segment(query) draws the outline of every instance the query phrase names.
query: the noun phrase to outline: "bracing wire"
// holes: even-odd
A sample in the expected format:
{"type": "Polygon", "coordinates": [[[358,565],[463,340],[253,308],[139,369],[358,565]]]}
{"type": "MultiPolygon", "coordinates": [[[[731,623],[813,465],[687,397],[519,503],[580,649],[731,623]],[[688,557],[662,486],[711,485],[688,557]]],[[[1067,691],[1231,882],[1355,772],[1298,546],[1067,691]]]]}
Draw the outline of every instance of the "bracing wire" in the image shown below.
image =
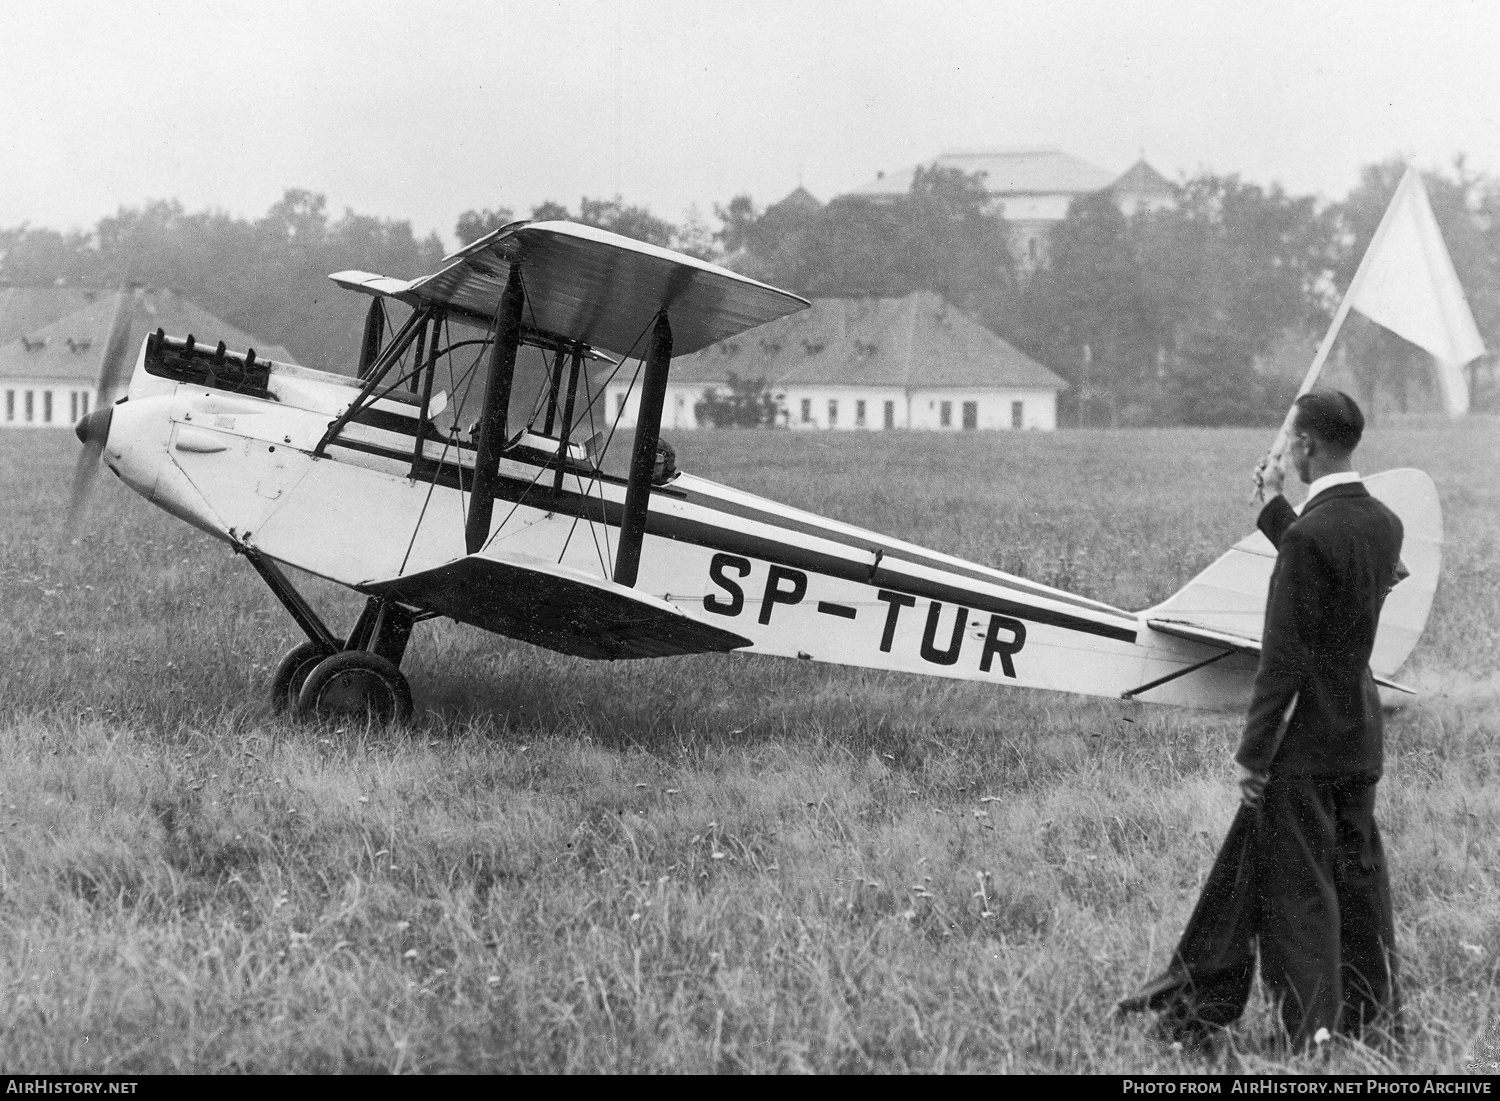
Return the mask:
{"type": "MultiPolygon", "coordinates": [[[[403,574],[433,495],[449,449],[453,442],[452,438],[444,438],[443,447],[434,466],[431,480],[398,573],[403,574]]],[[[450,357],[448,365],[450,380],[450,392],[456,392],[458,383],[453,379],[453,364],[450,357]]],[[[464,374],[466,379],[473,374],[482,356],[482,351],[464,374]]],[[[462,463],[458,462],[460,490],[460,504],[462,513],[462,463]]],[[[436,323],[445,328],[448,324],[446,316],[436,323]]],[[[429,369],[436,372],[437,368],[435,359],[429,369]]],[[[434,340],[434,344],[440,343],[441,330],[438,335],[439,340],[434,340]]],[[[425,454],[425,438],[422,450],[425,454]]],[[[439,353],[440,357],[447,353],[439,353]]]]}
{"type": "MultiPolygon", "coordinates": [[[[496,526],[495,531],[485,543],[486,548],[499,535],[505,524],[515,513],[524,502],[531,490],[535,488],[542,476],[548,472],[546,465],[538,468],[537,472],[500,524],[496,526]]],[[[605,503],[603,495],[602,484],[597,475],[591,480],[592,484],[600,486],[601,515],[605,515],[605,503]]],[[[563,553],[565,554],[568,543],[571,539],[573,529],[577,526],[578,517],[574,516],[574,523],[564,544],[563,553]]],[[[605,572],[605,577],[609,575],[608,567],[605,561],[601,559],[601,566],[605,572]]],[[[585,492],[585,501],[592,501],[592,494],[585,492]]],[[[607,534],[606,529],[606,551],[608,547],[607,534]]],[[[590,529],[593,530],[593,523],[590,519],[590,529]]],[[[560,554],[559,564],[563,561],[560,554]]],[[[597,553],[597,537],[595,541],[597,553]]],[[[611,372],[612,379],[615,372],[611,372]]],[[[587,506],[585,506],[585,514],[587,511],[587,506]]],[[[616,368],[617,372],[619,364],[616,368]]]]}
{"type": "MultiPolygon", "coordinates": [[[[590,395],[584,411],[588,417],[591,431],[590,438],[595,435],[594,407],[599,398],[606,394],[610,385],[625,363],[632,358],[636,358],[636,367],[626,394],[634,388],[644,364],[643,358],[636,357],[636,352],[655,321],[654,317],[643,328],[633,342],[625,356],[618,362],[599,388],[597,394],[590,395]]],[[[598,475],[602,467],[602,459],[607,452],[614,433],[612,428],[598,452],[601,462],[596,468],[596,472],[585,492],[585,496],[592,502],[593,490],[597,488],[599,496],[601,516],[608,518],[608,505],[602,480],[598,475]]],[[[607,521],[602,525],[604,545],[601,551],[599,544],[599,533],[590,517],[589,527],[604,578],[611,577],[609,562],[613,555],[609,542],[609,527],[607,521]]],[[[623,414],[626,403],[622,402],[615,418],[616,425],[623,414]]]]}

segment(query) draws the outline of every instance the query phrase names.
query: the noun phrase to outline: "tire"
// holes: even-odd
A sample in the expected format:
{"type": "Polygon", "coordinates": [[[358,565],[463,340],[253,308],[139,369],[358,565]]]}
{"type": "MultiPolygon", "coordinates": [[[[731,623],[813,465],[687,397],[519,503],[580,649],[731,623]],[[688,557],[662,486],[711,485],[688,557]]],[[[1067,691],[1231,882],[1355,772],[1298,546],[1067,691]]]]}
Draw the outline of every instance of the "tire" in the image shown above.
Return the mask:
{"type": "Polygon", "coordinates": [[[392,662],[371,652],[354,650],[337,653],[318,662],[308,674],[299,694],[295,712],[304,718],[369,720],[384,724],[401,724],[409,721],[413,712],[411,692],[406,678],[392,662]]]}
{"type": "Polygon", "coordinates": [[[271,689],[271,701],[273,709],[278,712],[294,711],[302,688],[309,674],[317,664],[336,652],[319,643],[308,640],[296,645],[283,657],[274,674],[271,689]]]}

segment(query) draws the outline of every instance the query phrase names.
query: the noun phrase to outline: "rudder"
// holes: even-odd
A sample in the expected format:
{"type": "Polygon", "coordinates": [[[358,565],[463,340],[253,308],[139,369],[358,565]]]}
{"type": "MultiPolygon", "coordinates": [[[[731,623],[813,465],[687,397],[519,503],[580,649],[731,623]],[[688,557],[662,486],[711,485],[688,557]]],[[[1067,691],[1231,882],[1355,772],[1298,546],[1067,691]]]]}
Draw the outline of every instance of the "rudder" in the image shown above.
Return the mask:
{"type": "MultiPolygon", "coordinates": [[[[1419,470],[1407,468],[1385,472],[1362,479],[1369,492],[1398,515],[1404,527],[1402,558],[1411,574],[1396,585],[1384,603],[1370,668],[1377,677],[1390,678],[1407,659],[1421,636],[1430,614],[1441,567],[1443,538],[1442,512],[1436,488],[1430,476],[1419,470]]],[[[1259,645],[1263,630],[1264,608],[1276,550],[1258,530],[1244,538],[1167,600],[1141,614],[1151,621],[1182,624],[1228,635],[1259,645]]]]}

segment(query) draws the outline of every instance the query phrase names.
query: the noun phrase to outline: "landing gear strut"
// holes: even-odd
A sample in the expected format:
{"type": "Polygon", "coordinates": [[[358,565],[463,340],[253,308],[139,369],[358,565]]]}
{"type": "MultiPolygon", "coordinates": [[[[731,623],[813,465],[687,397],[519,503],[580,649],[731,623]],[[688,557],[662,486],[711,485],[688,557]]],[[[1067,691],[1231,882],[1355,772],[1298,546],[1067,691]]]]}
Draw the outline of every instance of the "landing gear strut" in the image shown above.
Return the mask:
{"type": "Polygon", "coordinates": [[[250,548],[242,551],[309,638],[285,654],[274,675],[271,688],[272,706],[279,711],[289,711],[300,718],[339,719],[369,719],[382,723],[405,723],[412,717],[413,705],[409,683],[399,669],[416,617],[399,603],[378,597],[369,598],[347,641],[337,639],[275,564],[250,548]]]}

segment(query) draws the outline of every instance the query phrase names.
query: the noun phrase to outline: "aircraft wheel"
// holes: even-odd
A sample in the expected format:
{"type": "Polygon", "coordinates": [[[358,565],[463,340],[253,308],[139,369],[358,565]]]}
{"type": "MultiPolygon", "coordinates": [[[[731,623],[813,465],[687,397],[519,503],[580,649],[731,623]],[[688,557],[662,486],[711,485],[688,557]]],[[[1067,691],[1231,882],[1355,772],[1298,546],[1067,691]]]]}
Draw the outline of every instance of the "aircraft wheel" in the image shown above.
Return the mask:
{"type": "Polygon", "coordinates": [[[320,643],[307,640],[294,647],[283,657],[274,674],[271,689],[271,700],[273,708],[280,713],[295,710],[301,690],[309,674],[317,664],[335,652],[320,643]]]}
{"type": "Polygon", "coordinates": [[[394,663],[368,651],[351,650],[338,653],[323,659],[309,672],[298,696],[296,712],[299,717],[331,719],[338,718],[371,719],[381,723],[404,723],[412,717],[413,705],[409,684],[394,663]]]}

